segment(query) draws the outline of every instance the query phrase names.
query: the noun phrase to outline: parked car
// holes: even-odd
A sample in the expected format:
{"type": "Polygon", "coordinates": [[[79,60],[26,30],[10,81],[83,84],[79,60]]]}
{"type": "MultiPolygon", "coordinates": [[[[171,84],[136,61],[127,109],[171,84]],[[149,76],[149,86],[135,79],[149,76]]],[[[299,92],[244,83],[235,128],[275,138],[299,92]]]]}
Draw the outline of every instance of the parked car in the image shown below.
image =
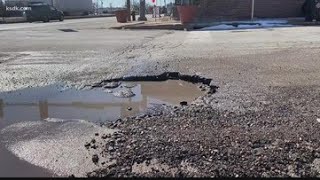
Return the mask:
{"type": "Polygon", "coordinates": [[[57,20],[62,21],[64,20],[64,16],[63,12],[58,10],[54,7],[50,5],[41,3],[36,3],[38,4],[29,4],[30,10],[26,11],[26,17],[28,22],[41,21],[45,22],[49,22],[51,20],[57,20]]]}

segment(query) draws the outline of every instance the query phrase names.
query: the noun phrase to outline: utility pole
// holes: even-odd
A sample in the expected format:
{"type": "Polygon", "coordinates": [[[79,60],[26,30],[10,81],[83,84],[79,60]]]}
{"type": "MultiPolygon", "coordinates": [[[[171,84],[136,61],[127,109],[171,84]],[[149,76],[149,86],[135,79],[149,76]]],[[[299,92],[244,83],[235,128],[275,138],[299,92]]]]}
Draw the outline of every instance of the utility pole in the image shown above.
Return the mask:
{"type": "Polygon", "coordinates": [[[255,19],[254,18],[255,4],[255,0],[250,0],[252,1],[251,4],[252,2],[251,9],[251,20],[255,19]]]}
{"type": "Polygon", "coordinates": [[[130,0],[127,0],[127,7],[128,17],[128,21],[131,21],[131,4],[130,0]]]}
{"type": "Polygon", "coordinates": [[[2,17],[2,21],[5,22],[6,7],[6,3],[5,5],[6,2],[2,0],[0,0],[0,14],[2,17]]]}
{"type": "Polygon", "coordinates": [[[101,0],[101,12],[100,12],[102,15],[104,10],[103,9],[103,0],[101,0]]]}
{"type": "MultiPolygon", "coordinates": [[[[165,9],[166,10],[162,12],[164,12],[164,16],[168,15],[167,14],[167,7],[166,0],[164,0],[164,6],[163,6],[165,9]]],[[[160,13],[161,15],[161,12],[160,13]]]]}
{"type": "Polygon", "coordinates": [[[138,21],[147,21],[147,19],[145,15],[146,9],[146,7],[145,0],[140,0],[140,7],[139,9],[140,13],[139,11],[140,17],[139,16],[138,21]]]}

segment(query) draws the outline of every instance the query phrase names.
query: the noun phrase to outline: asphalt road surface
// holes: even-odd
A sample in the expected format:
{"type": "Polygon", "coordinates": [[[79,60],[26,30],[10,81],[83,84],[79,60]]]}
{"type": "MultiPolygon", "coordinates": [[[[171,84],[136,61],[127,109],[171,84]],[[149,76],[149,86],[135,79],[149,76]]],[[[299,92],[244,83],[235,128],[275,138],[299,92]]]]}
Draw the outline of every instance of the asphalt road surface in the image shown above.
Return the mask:
{"type": "MultiPolygon", "coordinates": [[[[223,132],[222,135],[232,139],[225,144],[230,149],[235,148],[234,142],[240,141],[240,147],[247,147],[251,138],[265,138],[271,144],[279,139],[297,144],[304,138],[306,139],[301,146],[311,148],[315,152],[320,151],[316,148],[318,144],[320,123],[316,121],[320,116],[319,105],[320,63],[319,58],[320,48],[320,29],[316,27],[297,27],[275,28],[233,31],[176,31],[154,30],[150,31],[110,30],[110,26],[115,25],[115,18],[107,18],[68,20],[64,22],[8,24],[0,24],[0,91],[10,91],[22,88],[40,86],[57,83],[63,83],[81,87],[85,85],[91,85],[105,79],[134,75],[152,75],[170,71],[179,72],[192,75],[196,74],[213,79],[212,85],[219,86],[218,92],[199,99],[198,104],[208,106],[213,110],[225,112],[229,112],[223,118],[224,122],[216,125],[214,130],[205,128],[211,126],[202,126],[193,132],[205,132],[192,137],[214,139],[214,135],[219,136],[218,132],[223,132]],[[70,29],[74,32],[64,32],[60,29],[70,29]],[[240,128],[249,124],[250,130],[240,128]],[[233,139],[240,136],[244,139],[233,139]],[[240,117],[239,121],[234,121],[240,117]],[[265,125],[269,123],[273,126],[265,125]],[[261,132],[264,127],[268,127],[261,132]]],[[[242,168],[240,164],[227,164],[231,161],[219,162],[227,166],[224,171],[218,168],[216,172],[229,172],[230,176],[248,175],[261,176],[263,171],[267,172],[266,176],[284,176],[284,174],[292,176],[314,175],[319,169],[319,156],[313,155],[304,161],[302,167],[294,164],[299,160],[292,160],[286,167],[270,164],[274,168],[261,170],[251,169],[252,174],[244,174],[237,171],[242,168]],[[305,169],[313,169],[312,173],[305,169]]],[[[193,173],[200,176],[206,173],[215,176],[211,171],[201,172],[201,165],[198,164],[199,169],[193,173]]],[[[121,126],[123,131],[130,131],[135,124],[121,126]]],[[[182,124],[187,119],[193,119],[188,115],[180,115],[182,124]]],[[[145,130],[145,132],[160,138],[160,134],[155,131],[151,132],[145,130]]],[[[249,158],[244,160],[244,164],[254,164],[253,160],[249,158]]],[[[170,129],[167,134],[178,132],[182,129],[170,129]]],[[[168,162],[162,162],[169,166],[179,166],[168,162]]],[[[164,121],[162,125],[167,123],[165,118],[158,118],[164,121]]],[[[199,119],[210,119],[207,115],[203,117],[199,119]]],[[[171,149],[178,148],[173,144],[171,149]]],[[[261,161],[268,162],[263,157],[261,161]]],[[[300,151],[295,153],[302,156],[300,151]]],[[[167,119],[174,118],[168,115],[167,119]]],[[[217,142],[216,146],[223,142],[217,142]]],[[[83,175],[84,171],[78,174],[83,175]]],[[[151,125],[146,123],[141,125],[151,125]]]]}

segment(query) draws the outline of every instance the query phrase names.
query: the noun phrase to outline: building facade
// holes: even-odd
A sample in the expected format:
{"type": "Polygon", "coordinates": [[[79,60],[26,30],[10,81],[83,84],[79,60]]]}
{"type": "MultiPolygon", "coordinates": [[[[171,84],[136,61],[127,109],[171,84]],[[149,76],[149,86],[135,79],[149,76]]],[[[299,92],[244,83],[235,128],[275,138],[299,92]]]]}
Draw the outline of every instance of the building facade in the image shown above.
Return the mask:
{"type": "Polygon", "coordinates": [[[302,11],[302,6],[305,0],[176,0],[176,4],[183,3],[195,3],[199,4],[200,10],[198,16],[198,20],[240,20],[251,19],[252,15],[256,18],[281,18],[298,17],[303,16],[302,11]]]}
{"type": "Polygon", "coordinates": [[[92,0],[53,0],[53,6],[54,6],[58,9],[66,13],[66,12],[70,15],[82,15],[94,12],[93,7],[94,9],[92,0]]]}

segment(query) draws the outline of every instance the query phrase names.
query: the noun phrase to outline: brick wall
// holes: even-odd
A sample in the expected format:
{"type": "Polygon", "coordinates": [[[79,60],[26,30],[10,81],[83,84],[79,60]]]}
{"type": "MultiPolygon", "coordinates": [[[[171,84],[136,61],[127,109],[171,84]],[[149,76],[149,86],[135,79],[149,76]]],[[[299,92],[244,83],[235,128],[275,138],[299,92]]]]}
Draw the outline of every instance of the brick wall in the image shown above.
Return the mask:
{"type": "MultiPolygon", "coordinates": [[[[200,9],[198,21],[216,20],[235,20],[250,19],[251,15],[251,0],[200,0],[200,9]]],[[[305,0],[255,0],[255,17],[260,18],[278,18],[295,17],[302,16],[301,11],[301,7],[304,1],[305,0]]]]}
{"type": "Polygon", "coordinates": [[[255,17],[262,18],[278,18],[295,17],[302,16],[302,13],[301,8],[304,1],[305,0],[255,0],[256,5],[255,6],[255,17]]]}
{"type": "Polygon", "coordinates": [[[251,14],[251,0],[201,0],[200,5],[199,19],[202,20],[212,19],[215,20],[220,20],[239,19],[246,19],[250,18],[251,14]]]}

